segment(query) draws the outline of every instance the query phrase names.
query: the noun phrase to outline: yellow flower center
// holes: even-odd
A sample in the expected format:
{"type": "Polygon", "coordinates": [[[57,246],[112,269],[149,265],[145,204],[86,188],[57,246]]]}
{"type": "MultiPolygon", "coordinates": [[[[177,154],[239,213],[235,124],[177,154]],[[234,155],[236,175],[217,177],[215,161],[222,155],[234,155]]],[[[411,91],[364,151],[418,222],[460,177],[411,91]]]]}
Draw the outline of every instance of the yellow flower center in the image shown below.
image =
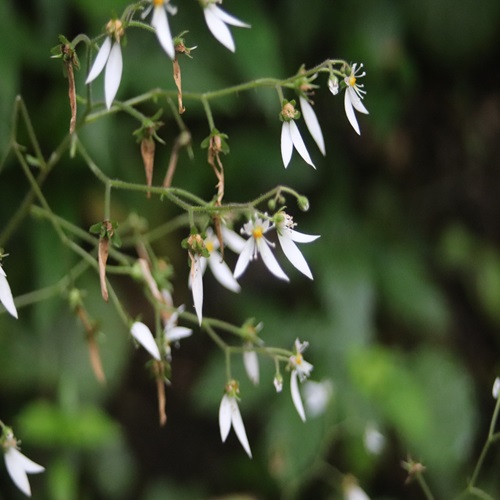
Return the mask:
{"type": "Polygon", "coordinates": [[[263,236],[263,232],[262,227],[258,226],[259,227],[254,228],[252,233],[254,238],[257,239],[261,238],[263,236]]]}
{"type": "Polygon", "coordinates": [[[162,6],[164,2],[163,0],[153,0],[153,4],[155,7],[162,6]]]}
{"type": "Polygon", "coordinates": [[[356,83],[356,77],[352,75],[348,78],[348,85],[352,87],[354,87],[356,83]]]}
{"type": "Polygon", "coordinates": [[[208,251],[210,254],[214,249],[214,247],[213,242],[209,241],[207,242],[205,242],[205,247],[208,251]]]}
{"type": "Polygon", "coordinates": [[[301,353],[297,353],[295,357],[295,362],[298,366],[299,365],[302,363],[303,359],[303,357],[301,353]]]}

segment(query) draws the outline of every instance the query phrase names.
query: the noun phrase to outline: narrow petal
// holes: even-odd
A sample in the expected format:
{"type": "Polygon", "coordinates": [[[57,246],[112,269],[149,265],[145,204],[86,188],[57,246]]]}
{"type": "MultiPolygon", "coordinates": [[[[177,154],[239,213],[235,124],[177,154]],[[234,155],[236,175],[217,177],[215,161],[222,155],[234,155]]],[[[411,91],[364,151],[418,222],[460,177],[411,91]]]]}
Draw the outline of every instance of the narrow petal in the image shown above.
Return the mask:
{"type": "Polygon", "coordinates": [[[314,168],[316,168],[313,163],[310,157],[306,147],[300,134],[298,127],[294,121],[290,121],[290,132],[293,144],[303,159],[310,165],[314,168]]]}
{"type": "Polygon", "coordinates": [[[165,328],[165,338],[170,342],[176,342],[180,340],[188,337],[192,335],[193,331],[186,327],[181,327],[177,326],[167,330],[165,328]]]}
{"type": "Polygon", "coordinates": [[[17,455],[17,461],[27,473],[31,474],[35,474],[40,473],[45,471],[45,468],[30,459],[16,449],[14,449],[17,455]]]}
{"type": "Polygon", "coordinates": [[[219,17],[217,8],[214,4],[210,4],[210,5],[204,8],[204,14],[207,25],[209,29],[215,38],[223,45],[231,51],[235,53],[235,45],[230,31],[223,20],[219,17]]]}
{"type": "Polygon", "coordinates": [[[200,264],[200,256],[196,255],[193,259],[191,266],[191,274],[192,292],[194,305],[195,309],[198,319],[200,326],[202,321],[203,294],[203,287],[202,274],[200,264]]]}
{"type": "Polygon", "coordinates": [[[358,96],[353,88],[348,88],[347,91],[349,92],[352,105],[358,111],[365,114],[369,114],[360,97],[358,96]]]}
{"type": "Polygon", "coordinates": [[[318,146],[321,152],[325,156],[326,154],[324,140],[321,128],[318,120],[313,108],[309,102],[304,97],[300,97],[300,101],[302,113],[304,119],[307,127],[311,135],[318,146]]]}
{"type": "Polygon", "coordinates": [[[161,6],[156,6],[155,5],[151,22],[151,26],[155,28],[158,40],[165,51],[170,58],[174,60],[175,54],[175,49],[173,43],[171,34],[168,22],[167,14],[162,4],[161,6]]]}
{"type": "Polygon", "coordinates": [[[111,49],[112,43],[110,37],[106,37],[106,38],[99,50],[90,72],[85,83],[87,84],[91,82],[101,73],[105,66],[109,56],[111,49]]]}
{"type": "Polygon", "coordinates": [[[255,385],[259,385],[259,365],[258,356],[255,351],[245,351],[243,354],[243,359],[245,368],[247,375],[251,381],[255,385]]]}
{"type": "Polygon", "coordinates": [[[210,255],[208,260],[209,266],[216,279],[225,287],[230,290],[236,293],[240,292],[241,288],[236,280],[227,264],[221,260],[221,256],[218,252],[214,251],[210,255]]]}
{"type": "Polygon", "coordinates": [[[262,257],[263,262],[271,273],[280,279],[285,281],[289,281],[289,279],[279,265],[271,250],[265,241],[261,238],[257,243],[259,251],[262,257]]]}
{"type": "Polygon", "coordinates": [[[12,480],[15,484],[26,496],[31,497],[31,490],[27,475],[27,472],[34,473],[43,472],[45,469],[41,466],[30,460],[15,448],[12,447],[8,449],[4,456],[6,467],[9,474],[12,480]]]}
{"type": "Polygon", "coordinates": [[[245,246],[246,240],[239,235],[235,232],[231,230],[224,226],[222,226],[221,229],[223,239],[227,246],[234,252],[240,254],[245,246]]]}
{"type": "Polygon", "coordinates": [[[288,237],[278,234],[278,239],[280,243],[282,249],[285,255],[295,268],[297,269],[305,275],[310,279],[313,279],[313,277],[309,267],[305,259],[299,249],[290,237],[288,237]]]}
{"type": "Polygon", "coordinates": [[[232,25],[238,27],[250,28],[252,26],[243,22],[237,18],[231,15],[219,7],[214,4],[210,5],[216,13],[217,17],[223,21],[224,23],[232,25]]]}
{"type": "Polygon", "coordinates": [[[281,151],[282,159],[286,169],[292,157],[293,147],[293,143],[290,128],[290,122],[284,121],[282,125],[281,136],[281,151]]]}
{"type": "Polygon", "coordinates": [[[310,235],[299,232],[291,229],[287,229],[287,232],[292,240],[299,243],[308,243],[314,241],[320,237],[320,235],[310,235]]]}
{"type": "Polygon", "coordinates": [[[347,118],[351,125],[357,133],[359,136],[360,134],[360,130],[354,111],[350,96],[349,89],[351,88],[347,88],[345,92],[344,103],[345,110],[347,118]]]}
{"type": "Polygon", "coordinates": [[[231,425],[231,405],[230,398],[226,393],[222,398],[219,410],[219,422],[221,438],[224,443],[230,431],[231,425]]]}
{"type": "Polygon", "coordinates": [[[299,415],[303,422],[305,422],[306,418],[304,409],[299,390],[297,373],[294,369],[291,374],[291,390],[292,400],[299,415]]]}
{"type": "Polygon", "coordinates": [[[0,265],[0,301],[8,312],[17,319],[18,317],[17,309],[16,309],[11,291],[11,290],[4,271],[0,265]]]}
{"type": "Polygon", "coordinates": [[[237,402],[235,398],[230,398],[231,410],[231,415],[232,425],[239,440],[241,444],[247,453],[250,458],[252,458],[252,455],[245,429],[240,412],[237,402]]]}
{"type": "Polygon", "coordinates": [[[131,332],[132,336],[156,359],[159,361],[161,358],[159,350],[155,340],[150,330],[144,323],[140,322],[136,322],[132,325],[131,332]]]}
{"type": "Polygon", "coordinates": [[[255,244],[255,239],[251,238],[246,241],[245,245],[238,259],[233,275],[236,280],[243,274],[252,258],[254,252],[255,244]]]}
{"type": "Polygon", "coordinates": [[[105,70],[105,99],[107,108],[110,109],[119,87],[121,79],[123,66],[121,47],[119,43],[115,42],[112,47],[105,70]]]}

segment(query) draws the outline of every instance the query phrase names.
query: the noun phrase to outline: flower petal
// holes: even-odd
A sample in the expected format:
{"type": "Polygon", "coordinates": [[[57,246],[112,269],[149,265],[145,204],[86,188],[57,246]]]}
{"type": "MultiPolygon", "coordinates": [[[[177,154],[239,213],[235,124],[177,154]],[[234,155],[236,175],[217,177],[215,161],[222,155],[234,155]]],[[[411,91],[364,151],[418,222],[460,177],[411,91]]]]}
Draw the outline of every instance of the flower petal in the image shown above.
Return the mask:
{"type": "Polygon", "coordinates": [[[175,56],[175,49],[173,43],[168,21],[167,14],[162,4],[154,7],[151,23],[151,26],[155,28],[157,37],[161,45],[167,54],[173,60],[175,56]]]}
{"type": "Polygon", "coordinates": [[[112,47],[105,70],[105,95],[106,105],[109,111],[117,92],[120,84],[122,74],[123,64],[121,49],[120,43],[115,42],[112,47]]]}
{"type": "Polygon", "coordinates": [[[286,169],[291,159],[292,154],[293,150],[293,142],[290,129],[290,122],[284,121],[282,125],[281,136],[281,151],[282,159],[286,169]]]}
{"type": "Polygon", "coordinates": [[[231,51],[235,53],[235,45],[230,31],[223,20],[219,17],[217,8],[213,3],[204,8],[204,14],[207,25],[209,29],[215,38],[223,45],[231,51]]]}
{"type": "Polygon", "coordinates": [[[109,56],[111,49],[112,43],[110,37],[106,37],[106,38],[99,50],[90,72],[87,78],[85,83],[87,84],[91,82],[101,73],[105,66],[109,56]]]}
{"type": "Polygon", "coordinates": [[[208,263],[211,270],[218,282],[228,289],[236,293],[240,292],[241,288],[239,284],[234,277],[230,269],[227,264],[223,261],[221,256],[217,251],[212,251],[208,260],[208,263]]]}
{"type": "Polygon", "coordinates": [[[245,245],[238,258],[235,269],[233,275],[236,280],[243,274],[252,258],[254,252],[255,246],[255,239],[251,238],[246,241],[245,245]]]}
{"type": "Polygon", "coordinates": [[[239,440],[241,444],[247,453],[250,458],[252,458],[252,454],[241,415],[237,402],[235,398],[230,398],[231,410],[231,415],[232,425],[239,440]]]}
{"type": "Polygon", "coordinates": [[[232,421],[231,414],[232,411],[230,397],[225,393],[222,398],[219,410],[219,423],[222,441],[225,442],[230,430],[232,421]]]}
{"type": "Polygon", "coordinates": [[[346,90],[349,92],[352,105],[358,111],[365,114],[369,114],[361,99],[358,95],[353,88],[350,87],[346,90]]]}
{"type": "Polygon", "coordinates": [[[165,335],[165,339],[169,342],[176,342],[180,340],[188,337],[192,335],[193,331],[186,327],[177,326],[170,328],[166,328],[164,333],[165,335]]]}
{"type": "Polygon", "coordinates": [[[354,111],[351,99],[350,87],[348,87],[345,92],[344,104],[346,115],[351,125],[360,136],[360,130],[354,111]]]}
{"type": "Polygon", "coordinates": [[[237,18],[231,15],[216,5],[212,4],[211,6],[216,12],[217,17],[223,21],[224,23],[232,25],[238,27],[251,28],[251,25],[243,22],[237,18]]]}
{"type": "Polygon", "coordinates": [[[7,470],[11,478],[17,487],[27,496],[31,497],[31,492],[30,485],[28,480],[27,473],[39,473],[44,472],[45,468],[29,459],[13,446],[5,452],[4,458],[7,470]]]}
{"type": "Polygon", "coordinates": [[[159,361],[161,358],[159,350],[155,340],[150,330],[144,323],[140,322],[135,322],[132,326],[130,332],[135,339],[157,360],[159,361]]]}
{"type": "Polygon", "coordinates": [[[245,246],[246,240],[239,235],[235,232],[231,230],[224,226],[222,226],[221,229],[223,239],[227,246],[234,252],[240,254],[245,246]]]}
{"type": "Polygon", "coordinates": [[[305,413],[300,394],[298,384],[298,378],[296,370],[293,370],[291,374],[291,390],[292,400],[299,415],[304,423],[306,419],[305,413]]]}
{"type": "Polygon", "coordinates": [[[320,235],[310,235],[299,232],[291,229],[287,229],[287,232],[292,240],[299,243],[308,243],[314,241],[320,237],[320,235]]]}
{"type": "Polygon", "coordinates": [[[0,265],[0,301],[8,312],[17,319],[18,315],[14,302],[10,287],[6,277],[6,274],[0,265]]]}
{"type": "Polygon", "coordinates": [[[278,239],[280,243],[282,249],[285,255],[295,268],[297,269],[305,275],[310,279],[314,279],[308,265],[300,250],[290,237],[285,236],[278,233],[278,239]]]}
{"type": "Polygon", "coordinates": [[[255,351],[245,351],[243,354],[243,359],[246,372],[251,382],[255,385],[259,385],[259,365],[258,356],[255,351]]]}
{"type": "Polygon", "coordinates": [[[307,127],[311,135],[318,146],[321,152],[325,156],[326,154],[324,140],[321,128],[318,120],[313,108],[309,102],[304,97],[300,97],[300,101],[302,114],[307,127]]]}
{"type": "Polygon", "coordinates": [[[195,255],[192,262],[191,267],[191,279],[193,300],[195,309],[198,319],[200,326],[202,321],[203,294],[203,285],[201,268],[200,263],[200,255],[195,255]]]}
{"type": "Polygon", "coordinates": [[[260,253],[263,261],[266,266],[270,272],[278,278],[286,281],[290,281],[288,277],[281,268],[278,263],[274,255],[266,242],[262,238],[257,241],[257,246],[260,253]]]}
{"type": "Polygon", "coordinates": [[[298,128],[295,121],[290,121],[290,132],[293,144],[303,159],[310,165],[314,168],[316,168],[313,163],[310,157],[306,147],[301,136],[298,128]]]}

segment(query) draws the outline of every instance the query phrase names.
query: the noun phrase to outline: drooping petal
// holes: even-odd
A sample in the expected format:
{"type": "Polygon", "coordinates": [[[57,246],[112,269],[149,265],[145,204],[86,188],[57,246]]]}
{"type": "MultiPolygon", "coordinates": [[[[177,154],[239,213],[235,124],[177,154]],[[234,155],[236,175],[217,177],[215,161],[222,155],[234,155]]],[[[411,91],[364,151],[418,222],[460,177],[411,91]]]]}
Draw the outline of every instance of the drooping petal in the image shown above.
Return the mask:
{"type": "Polygon", "coordinates": [[[281,268],[278,263],[271,250],[262,237],[257,243],[258,249],[262,257],[263,262],[271,273],[280,279],[285,281],[289,281],[288,277],[281,268]]]}
{"type": "Polygon", "coordinates": [[[90,72],[85,83],[87,84],[91,82],[101,73],[105,66],[109,56],[111,50],[112,42],[110,37],[106,37],[106,38],[99,50],[90,72]]]}
{"type": "Polygon", "coordinates": [[[208,262],[210,268],[215,277],[219,282],[221,284],[228,289],[236,293],[240,292],[241,288],[239,284],[234,277],[230,269],[226,263],[221,260],[221,256],[218,252],[214,251],[210,255],[208,262]]]}
{"type": "Polygon", "coordinates": [[[230,397],[225,393],[222,398],[219,410],[219,422],[221,438],[224,443],[228,435],[231,427],[232,415],[232,411],[230,397]]]}
{"type": "Polygon", "coordinates": [[[170,342],[176,342],[192,335],[193,331],[186,327],[176,326],[165,330],[165,339],[170,342]]]}
{"type": "Polygon", "coordinates": [[[281,136],[281,151],[282,159],[286,169],[292,157],[293,147],[293,142],[291,133],[290,128],[290,122],[284,121],[282,125],[281,136]]]}
{"type": "Polygon", "coordinates": [[[238,258],[235,269],[233,275],[236,280],[243,274],[252,258],[254,252],[255,246],[255,239],[251,238],[246,241],[245,245],[238,258]]]}
{"type": "Polygon", "coordinates": [[[204,16],[208,27],[211,32],[216,39],[223,45],[231,51],[235,53],[235,45],[230,31],[223,20],[219,16],[218,9],[213,3],[204,8],[204,16]]]}
{"type": "Polygon", "coordinates": [[[348,87],[345,92],[344,103],[345,111],[349,122],[356,132],[360,135],[360,130],[354,111],[351,99],[351,93],[349,92],[350,88],[348,87]]]}
{"type": "Polygon", "coordinates": [[[231,411],[231,415],[232,425],[239,440],[241,444],[247,453],[250,458],[252,458],[252,454],[241,415],[236,399],[234,397],[230,397],[231,411]]]}
{"type": "Polygon", "coordinates": [[[217,17],[223,21],[224,23],[232,25],[238,27],[250,28],[251,26],[228,13],[219,7],[212,3],[211,7],[213,7],[216,12],[217,17]]]}
{"type": "Polygon", "coordinates": [[[10,287],[6,277],[6,274],[0,265],[0,301],[8,312],[17,319],[18,315],[14,302],[10,287]]]}
{"type": "Polygon", "coordinates": [[[325,412],[331,399],[333,391],[333,387],[331,382],[328,378],[320,382],[310,381],[306,381],[303,387],[304,401],[308,411],[308,415],[313,418],[319,416],[325,412]]]}
{"type": "Polygon", "coordinates": [[[325,145],[323,136],[321,128],[318,120],[313,108],[309,102],[305,98],[301,96],[300,101],[302,113],[307,127],[311,135],[318,146],[321,152],[325,156],[326,154],[325,145]]]}
{"type": "Polygon", "coordinates": [[[255,385],[259,385],[259,365],[258,356],[255,351],[245,351],[243,354],[243,359],[245,368],[247,375],[251,381],[255,385]]]}
{"type": "Polygon", "coordinates": [[[158,362],[161,358],[159,350],[155,340],[150,330],[144,323],[140,322],[135,322],[132,326],[130,333],[158,362]]]}
{"type": "Polygon", "coordinates": [[[17,455],[17,461],[26,472],[30,474],[34,474],[44,472],[45,468],[30,459],[16,449],[14,449],[17,455]]]}
{"type": "Polygon", "coordinates": [[[169,26],[167,14],[162,4],[154,7],[151,23],[151,25],[156,31],[157,37],[161,45],[167,54],[173,60],[175,56],[175,49],[173,44],[172,37],[169,26]]]}
{"type": "Polygon", "coordinates": [[[110,109],[119,87],[121,79],[123,66],[121,47],[119,43],[115,42],[112,47],[105,70],[105,99],[107,108],[110,109]]]}
{"type": "Polygon", "coordinates": [[[203,294],[203,285],[201,268],[200,263],[200,255],[195,255],[192,262],[191,267],[191,274],[192,292],[194,305],[195,309],[198,319],[200,326],[202,321],[203,294]]]}
{"type": "Polygon", "coordinates": [[[246,240],[239,235],[235,232],[229,229],[225,226],[222,226],[221,229],[223,239],[226,245],[234,252],[240,254],[245,246],[246,240]]]}
{"type": "Polygon", "coordinates": [[[278,233],[278,239],[280,243],[282,249],[285,255],[295,268],[297,269],[305,275],[310,279],[314,279],[308,265],[300,250],[290,237],[285,236],[278,233]]]}
{"type": "Polygon", "coordinates": [[[298,383],[298,378],[296,370],[293,370],[291,374],[291,392],[292,400],[297,411],[299,415],[303,422],[305,422],[306,418],[304,409],[299,390],[298,383]]]}
{"type": "Polygon", "coordinates": [[[290,133],[293,143],[293,144],[303,159],[310,165],[314,168],[316,168],[313,163],[310,157],[306,147],[300,134],[298,127],[294,121],[290,121],[290,133]]]}
{"type": "Polygon", "coordinates": [[[354,108],[358,111],[365,114],[369,114],[361,99],[353,88],[349,87],[347,90],[349,93],[351,102],[354,108]]]}
{"type": "Polygon", "coordinates": [[[20,451],[13,447],[10,447],[5,453],[4,458],[7,470],[12,480],[15,484],[26,496],[31,497],[31,490],[27,475],[27,473],[39,473],[45,470],[43,467],[24,456],[20,451]]]}
{"type": "Polygon", "coordinates": [[[291,239],[296,242],[301,243],[308,243],[314,241],[320,237],[320,235],[310,235],[299,232],[291,229],[287,229],[287,231],[291,239]]]}

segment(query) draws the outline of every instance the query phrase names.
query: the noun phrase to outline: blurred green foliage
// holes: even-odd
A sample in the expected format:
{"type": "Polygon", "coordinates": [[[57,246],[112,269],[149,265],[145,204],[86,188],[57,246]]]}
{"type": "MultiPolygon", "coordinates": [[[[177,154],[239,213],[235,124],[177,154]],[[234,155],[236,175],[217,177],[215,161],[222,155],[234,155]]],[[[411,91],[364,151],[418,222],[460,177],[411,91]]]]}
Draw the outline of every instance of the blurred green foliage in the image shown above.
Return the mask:
{"type": "MultiPolygon", "coordinates": [[[[342,95],[334,98],[319,77],[314,100],[328,147],[323,160],[310,139],[305,139],[318,169],[314,172],[296,156],[284,171],[279,151],[279,101],[272,90],[254,91],[218,101],[213,108],[217,128],[228,135],[231,154],[225,159],[227,200],[246,201],[279,184],[289,185],[309,197],[311,208],[305,215],[289,205],[302,231],[322,237],[303,250],[316,279],[311,283],[284,264],[292,284],[279,283],[259,264],[241,280],[243,292],[235,298],[206,275],[206,314],[242,324],[248,316],[264,322],[263,340],[291,347],[296,337],[311,342],[305,358],[314,364],[313,379],[333,381],[333,395],[324,413],[302,424],[292,404],[286,372],[282,394],[274,393],[274,365],[261,358],[261,384],[256,388],[246,381],[242,365],[232,367],[241,382],[241,410],[255,458],[249,462],[232,432],[224,446],[220,441],[217,414],[225,381],[224,358],[199,331],[174,351],[172,386],[167,388],[167,427],[157,427],[155,386],[144,369],[145,353],[134,352],[127,332],[113,309],[101,301],[97,276],[89,272],[76,283],[85,293],[85,307],[99,323],[99,345],[108,383],[101,387],[92,376],[83,329],[63,295],[22,309],[19,321],[0,314],[0,418],[15,429],[24,453],[47,468],[46,474],[30,477],[35,498],[59,499],[258,498],[341,498],[340,474],[352,473],[372,498],[423,498],[416,482],[408,483],[400,462],[410,457],[426,465],[425,477],[437,498],[451,498],[465,488],[484,441],[494,406],[490,388],[499,370],[500,278],[499,228],[500,135],[499,4],[496,0],[347,1],[295,0],[224,2],[225,9],[253,25],[251,30],[233,29],[237,50],[233,56],[210,36],[197,2],[174,2],[180,11],[171,20],[173,35],[187,28],[186,45],[199,47],[181,62],[184,91],[212,90],[260,77],[284,77],[294,74],[303,62],[309,68],[330,56],[365,63],[368,116],[360,116],[361,137],[357,137],[345,118],[342,95]],[[380,455],[367,450],[363,438],[368,425],[375,425],[386,439],[380,455]]],[[[49,57],[60,33],[71,40],[81,32],[95,38],[110,18],[128,4],[123,0],[34,0],[21,2],[0,1],[0,158],[4,157],[11,136],[14,97],[22,94],[46,158],[67,133],[69,122],[67,87],[60,62],[49,57]]],[[[15,296],[57,283],[75,263],[75,256],[60,244],[48,222],[29,216],[3,246],[11,254],[3,263],[15,296]]],[[[43,187],[52,210],[84,229],[103,219],[103,188],[80,159],[66,155],[43,187]]],[[[128,116],[117,113],[87,127],[78,134],[94,159],[109,176],[142,183],[144,176],[139,148],[132,133],[138,127],[128,116]]],[[[124,73],[117,99],[126,99],[156,87],[174,89],[171,65],[152,34],[130,29],[124,51],[124,73]]],[[[193,137],[194,161],[182,151],[174,183],[207,198],[213,196],[215,180],[199,144],[210,133],[201,105],[186,99],[185,121],[193,137]]],[[[113,195],[113,217],[119,221],[133,211],[154,227],[178,214],[166,201],[128,193],[113,195]]],[[[0,171],[0,233],[29,189],[17,160],[10,154],[0,171]]],[[[180,242],[187,234],[179,232],[179,241],[157,241],[154,247],[176,265],[175,301],[191,307],[186,261],[180,242]]],[[[155,185],[162,183],[177,127],[167,104],[158,102],[165,110],[160,135],[167,145],[157,147],[155,185]]],[[[478,482],[493,498],[499,497],[498,452],[489,453],[478,482]]],[[[117,288],[132,315],[149,315],[147,304],[126,280],[117,280],[117,288]]],[[[0,499],[20,498],[3,469],[0,474],[0,499]]],[[[86,55],[79,52],[83,67],[76,75],[77,93],[85,95],[86,55]]],[[[31,151],[24,127],[20,125],[18,141],[31,151]]],[[[102,77],[93,84],[94,98],[102,99],[102,77]]],[[[151,117],[157,108],[149,103],[140,109],[151,117]]]]}

